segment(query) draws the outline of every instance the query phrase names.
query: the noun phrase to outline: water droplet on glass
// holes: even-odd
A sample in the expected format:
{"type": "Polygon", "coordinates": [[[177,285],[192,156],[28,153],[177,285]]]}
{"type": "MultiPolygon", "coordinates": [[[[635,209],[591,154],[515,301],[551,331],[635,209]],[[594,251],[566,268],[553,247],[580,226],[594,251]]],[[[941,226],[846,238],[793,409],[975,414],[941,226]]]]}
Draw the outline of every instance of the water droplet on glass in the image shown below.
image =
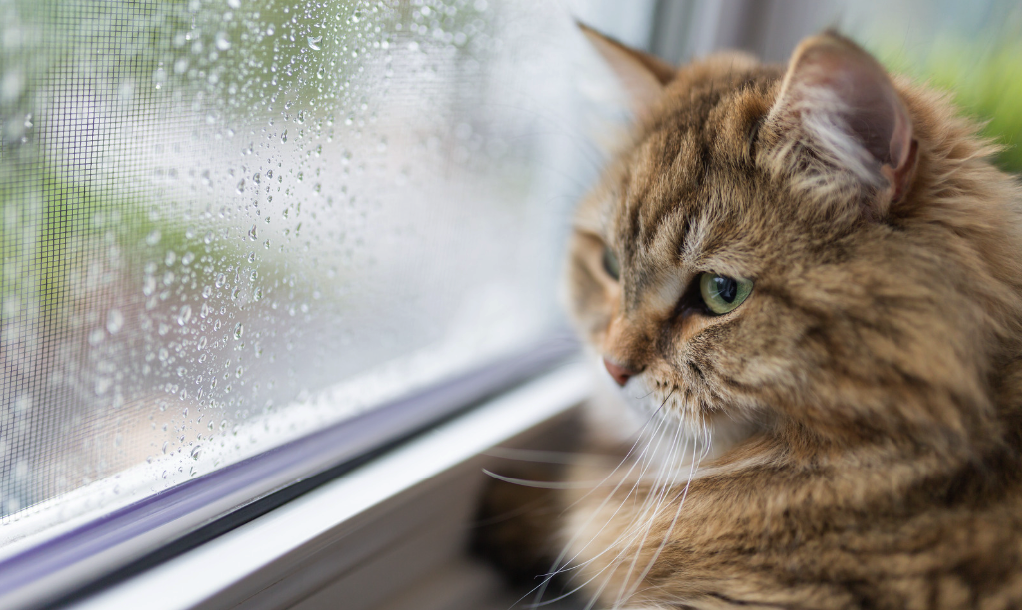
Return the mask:
{"type": "Polygon", "coordinates": [[[181,309],[178,316],[177,321],[180,326],[183,326],[187,324],[191,318],[192,314],[191,306],[185,304],[181,309]]]}
{"type": "Polygon", "coordinates": [[[197,346],[197,350],[201,350],[205,348],[208,342],[207,337],[205,336],[201,336],[199,340],[197,346]]]}
{"type": "Polygon", "coordinates": [[[118,95],[122,101],[129,101],[133,98],[135,87],[134,82],[130,79],[125,79],[119,84],[118,91],[118,95]]]}
{"type": "Polygon", "coordinates": [[[105,334],[102,329],[95,329],[90,332],[88,339],[90,345],[95,346],[99,345],[105,338],[105,334]]]}
{"type": "Polygon", "coordinates": [[[316,50],[320,50],[320,48],[317,43],[318,43],[322,40],[322,36],[313,37],[309,36],[311,37],[307,37],[308,44],[311,49],[316,50]]]}
{"type": "Polygon", "coordinates": [[[18,68],[14,68],[5,73],[2,79],[0,79],[0,101],[7,103],[17,100],[20,96],[25,87],[26,80],[22,71],[18,68]]]}
{"type": "MultiPolygon", "coordinates": [[[[211,296],[212,292],[212,288],[210,285],[206,285],[203,289],[201,294],[203,298],[207,298],[207,299],[211,296]]],[[[205,308],[205,304],[202,306],[205,308]]]]}
{"type": "Polygon", "coordinates": [[[316,73],[317,78],[321,80],[324,78],[325,70],[325,69],[321,67],[316,73]]]}
{"type": "Polygon", "coordinates": [[[234,329],[234,339],[239,340],[242,338],[244,330],[243,324],[239,322],[236,325],[234,329]]]}
{"type": "Polygon", "coordinates": [[[222,51],[226,51],[231,47],[231,43],[226,33],[224,32],[218,32],[215,36],[215,44],[216,48],[222,51]]]}
{"type": "Polygon", "coordinates": [[[96,395],[103,395],[109,390],[113,383],[112,379],[104,378],[96,378],[94,387],[96,395]]]}
{"type": "Polygon", "coordinates": [[[155,246],[160,242],[162,235],[160,229],[155,229],[149,233],[146,238],[146,243],[150,246],[155,246]]]}
{"type": "Polygon", "coordinates": [[[244,194],[245,180],[241,179],[238,183],[236,187],[236,192],[240,194],[244,194]]]}
{"type": "Polygon", "coordinates": [[[281,137],[282,142],[287,142],[287,138],[288,132],[286,128],[285,130],[283,130],[281,137]]]}
{"type": "Polygon", "coordinates": [[[249,277],[250,281],[255,281],[258,277],[258,272],[255,270],[253,270],[250,275],[249,277]]]}
{"type": "Polygon", "coordinates": [[[165,263],[168,267],[173,265],[176,260],[176,253],[170,249],[166,254],[165,259],[165,263]]]}
{"type": "Polygon", "coordinates": [[[195,255],[189,251],[184,254],[181,260],[182,265],[187,266],[191,264],[195,260],[195,255]]]}
{"type": "Polygon", "coordinates": [[[257,227],[254,223],[248,232],[248,235],[249,239],[253,241],[257,240],[257,227]]]}
{"type": "Polygon", "coordinates": [[[241,4],[240,0],[227,0],[227,5],[231,8],[236,9],[240,8],[241,4]]]}
{"type": "Polygon", "coordinates": [[[261,288],[258,288],[253,295],[253,300],[256,301],[260,301],[262,297],[262,292],[261,288]]]}
{"type": "Polygon", "coordinates": [[[217,288],[221,288],[226,282],[226,277],[224,273],[219,273],[216,278],[215,285],[217,288]]]}
{"type": "Polygon", "coordinates": [[[111,335],[117,333],[122,328],[124,320],[123,314],[118,309],[110,309],[107,314],[107,330],[111,335]]]}
{"type": "Polygon", "coordinates": [[[158,353],[158,357],[161,362],[166,362],[169,357],[169,352],[166,347],[161,347],[158,353]]]}
{"type": "Polygon", "coordinates": [[[214,328],[213,326],[214,331],[218,331],[221,327],[221,322],[220,320],[216,320],[214,323],[214,328]]]}
{"type": "Polygon", "coordinates": [[[190,455],[191,458],[196,460],[199,458],[201,451],[201,446],[196,446],[191,450],[190,455]]]}
{"type": "Polygon", "coordinates": [[[241,366],[239,366],[236,371],[236,377],[239,378],[243,375],[243,367],[241,366]]]}

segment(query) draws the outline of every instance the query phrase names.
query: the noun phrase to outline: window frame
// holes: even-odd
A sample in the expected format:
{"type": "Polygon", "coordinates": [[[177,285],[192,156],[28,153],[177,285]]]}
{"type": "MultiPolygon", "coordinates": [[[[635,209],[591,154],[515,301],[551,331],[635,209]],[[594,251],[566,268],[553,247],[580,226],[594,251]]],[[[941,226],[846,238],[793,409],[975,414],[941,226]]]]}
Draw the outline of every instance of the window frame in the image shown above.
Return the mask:
{"type": "MultiPolygon", "coordinates": [[[[462,414],[400,446],[212,540],[105,589],[63,600],[78,610],[121,608],[304,608],[316,594],[350,601],[350,608],[374,607],[383,593],[397,594],[439,564],[457,563],[481,484],[486,450],[512,439],[534,434],[555,423],[586,399],[594,384],[594,367],[577,357],[462,414]],[[385,592],[364,590],[365,570],[391,575],[385,592]],[[440,534],[426,539],[428,546],[401,543],[410,530],[440,534]]],[[[475,577],[486,579],[485,571],[477,567],[475,577]]],[[[493,578],[485,586],[498,586],[493,578]]]]}
{"type": "Polygon", "coordinates": [[[417,393],[386,403],[368,412],[153,495],[74,528],[0,561],[0,608],[33,608],[63,602],[105,587],[195,547],[283,505],[320,484],[344,474],[405,441],[466,410],[473,405],[564,361],[577,351],[577,342],[560,333],[545,342],[457,375],[417,393]]]}

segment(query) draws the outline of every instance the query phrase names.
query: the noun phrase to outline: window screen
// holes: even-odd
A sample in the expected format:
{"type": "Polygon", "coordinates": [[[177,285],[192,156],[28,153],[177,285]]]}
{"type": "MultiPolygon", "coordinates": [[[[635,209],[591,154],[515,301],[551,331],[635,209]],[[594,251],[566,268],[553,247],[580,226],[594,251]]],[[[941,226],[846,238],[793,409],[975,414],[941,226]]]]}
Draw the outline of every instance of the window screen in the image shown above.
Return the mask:
{"type": "Polygon", "coordinates": [[[576,75],[586,52],[566,6],[541,0],[322,1],[302,0],[9,0],[0,4],[0,204],[2,210],[0,468],[0,555],[9,555],[28,542],[244,459],[542,339],[560,325],[554,298],[567,211],[599,163],[582,134],[576,75]]]}

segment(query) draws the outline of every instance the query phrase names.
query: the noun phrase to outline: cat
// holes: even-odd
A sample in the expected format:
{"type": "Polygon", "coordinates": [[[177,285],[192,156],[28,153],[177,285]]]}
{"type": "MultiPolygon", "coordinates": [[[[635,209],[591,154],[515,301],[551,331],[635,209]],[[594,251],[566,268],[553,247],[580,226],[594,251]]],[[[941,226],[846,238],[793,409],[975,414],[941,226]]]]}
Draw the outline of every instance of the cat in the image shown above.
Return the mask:
{"type": "Polygon", "coordinates": [[[828,31],[801,41],[786,66],[766,65],[741,52],[714,55],[678,68],[581,26],[630,95],[636,120],[633,135],[577,209],[569,248],[566,283],[567,308],[579,332],[646,425],[639,441],[608,462],[586,447],[556,485],[494,483],[482,513],[495,519],[479,538],[505,568],[540,575],[533,593],[543,602],[577,589],[590,604],[609,608],[1022,608],[1022,190],[1016,178],[993,167],[990,158],[998,149],[940,93],[887,72],[871,55],[838,32],[828,31]]]}

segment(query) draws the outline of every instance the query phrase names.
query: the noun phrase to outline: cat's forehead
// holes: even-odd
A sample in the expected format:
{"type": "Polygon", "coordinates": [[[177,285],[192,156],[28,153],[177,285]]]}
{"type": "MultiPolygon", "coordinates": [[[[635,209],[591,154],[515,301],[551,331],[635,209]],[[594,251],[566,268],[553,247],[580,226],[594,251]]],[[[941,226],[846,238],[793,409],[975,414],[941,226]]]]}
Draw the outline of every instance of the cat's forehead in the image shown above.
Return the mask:
{"type": "Polygon", "coordinates": [[[696,83],[682,81],[668,89],[661,107],[645,126],[632,149],[622,156],[614,178],[603,198],[606,239],[613,241],[629,259],[645,254],[656,257],[676,252],[684,245],[680,242],[693,228],[714,233],[725,232],[739,222],[735,212],[751,213],[750,199],[756,171],[750,150],[757,124],[766,115],[774,95],[774,85],[779,76],[775,71],[752,71],[740,74],[727,74],[696,83]]]}

